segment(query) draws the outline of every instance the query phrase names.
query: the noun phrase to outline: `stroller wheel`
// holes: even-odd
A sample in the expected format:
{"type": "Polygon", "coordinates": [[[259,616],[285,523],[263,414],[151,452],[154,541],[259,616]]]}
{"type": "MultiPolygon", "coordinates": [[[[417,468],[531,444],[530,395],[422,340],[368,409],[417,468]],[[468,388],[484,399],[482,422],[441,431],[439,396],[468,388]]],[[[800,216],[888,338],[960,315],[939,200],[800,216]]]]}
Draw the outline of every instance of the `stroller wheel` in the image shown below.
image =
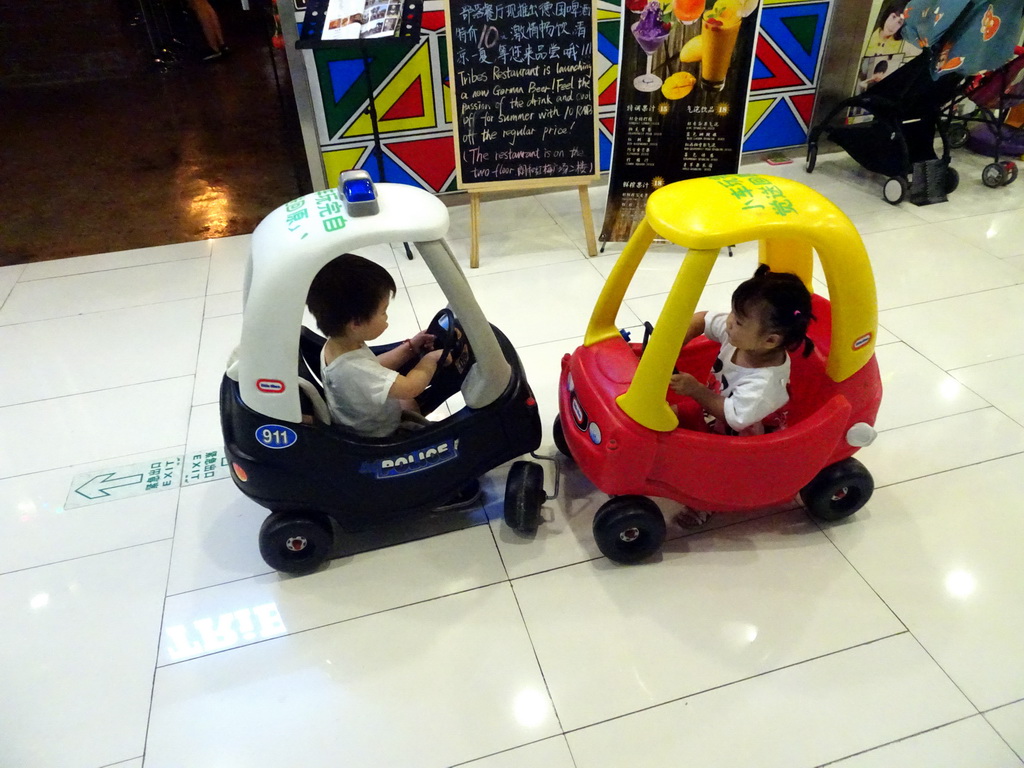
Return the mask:
{"type": "Polygon", "coordinates": [[[947,134],[950,147],[955,148],[961,148],[966,145],[968,137],[968,132],[966,126],[961,122],[950,122],[947,128],[947,134]]]}
{"type": "Polygon", "coordinates": [[[982,172],[982,180],[985,186],[992,188],[998,187],[1006,183],[1009,175],[1006,164],[1000,163],[992,163],[985,166],[982,172]]]}
{"type": "Polygon", "coordinates": [[[889,177],[883,185],[883,199],[894,205],[899,204],[905,198],[908,188],[908,184],[905,178],[899,177],[889,177]]]}
{"type": "Polygon", "coordinates": [[[1003,164],[1007,172],[1007,179],[1003,182],[1005,186],[1008,185],[1016,179],[1018,175],[1018,169],[1015,163],[1011,161],[1007,161],[1003,164]]]}
{"type": "Polygon", "coordinates": [[[808,173],[812,173],[815,167],[818,148],[816,142],[808,142],[807,153],[805,161],[805,171],[808,173]]]}

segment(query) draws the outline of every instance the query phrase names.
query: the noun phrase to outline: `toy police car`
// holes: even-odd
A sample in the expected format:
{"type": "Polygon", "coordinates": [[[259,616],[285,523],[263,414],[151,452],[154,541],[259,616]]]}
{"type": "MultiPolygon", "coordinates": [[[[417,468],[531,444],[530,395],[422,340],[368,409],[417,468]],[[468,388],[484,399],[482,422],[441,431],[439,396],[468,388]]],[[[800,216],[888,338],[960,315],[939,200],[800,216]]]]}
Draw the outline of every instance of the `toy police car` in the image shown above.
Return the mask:
{"type": "MultiPolygon", "coordinates": [[[[219,404],[222,430],[233,481],[247,497],[272,511],[259,530],[259,549],[265,561],[275,569],[296,575],[312,572],[333,554],[336,529],[360,531],[427,513],[446,503],[481,474],[539,447],[541,432],[538,410],[518,356],[507,338],[487,321],[444,237],[449,223],[446,205],[422,189],[396,184],[373,184],[364,172],[343,174],[339,188],[308,194],[272,211],[255,229],[245,275],[242,337],[222,380],[219,404]],[[414,244],[450,302],[429,328],[457,362],[442,369],[424,394],[425,413],[460,390],[466,407],[403,437],[367,438],[332,423],[319,378],[322,337],[301,325],[309,285],[321,267],[340,254],[387,242],[414,244]]],[[[531,461],[515,461],[506,484],[506,521],[522,532],[535,530],[544,496],[542,468],[531,461]]]]}

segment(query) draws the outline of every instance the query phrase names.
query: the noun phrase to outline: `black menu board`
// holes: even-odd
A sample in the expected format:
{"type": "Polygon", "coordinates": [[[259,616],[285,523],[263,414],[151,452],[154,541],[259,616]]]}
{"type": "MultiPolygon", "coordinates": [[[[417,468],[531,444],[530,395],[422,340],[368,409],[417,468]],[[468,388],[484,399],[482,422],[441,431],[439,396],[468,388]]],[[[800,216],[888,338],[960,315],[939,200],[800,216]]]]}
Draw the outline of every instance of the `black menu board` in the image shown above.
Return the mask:
{"type": "Polygon", "coordinates": [[[450,83],[453,99],[458,187],[470,190],[501,187],[587,184],[599,176],[594,55],[596,23],[592,2],[532,0],[497,2],[482,0],[447,0],[446,9],[450,83]]]}

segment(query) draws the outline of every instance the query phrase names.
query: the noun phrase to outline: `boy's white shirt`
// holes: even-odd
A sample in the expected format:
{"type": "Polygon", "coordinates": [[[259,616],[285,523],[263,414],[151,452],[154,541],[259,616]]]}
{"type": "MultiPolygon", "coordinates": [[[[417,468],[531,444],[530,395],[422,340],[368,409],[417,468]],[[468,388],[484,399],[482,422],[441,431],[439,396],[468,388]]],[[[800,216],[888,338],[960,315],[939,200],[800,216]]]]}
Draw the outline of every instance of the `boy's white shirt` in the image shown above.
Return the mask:
{"type": "Polygon", "coordinates": [[[398,372],[382,366],[373,352],[365,343],[359,348],[339,355],[328,365],[324,365],[324,353],[321,349],[321,371],[326,400],[334,422],[351,428],[362,435],[372,437],[384,437],[390,435],[398,429],[401,423],[402,407],[398,399],[388,397],[391,388],[398,376],[398,372]]]}

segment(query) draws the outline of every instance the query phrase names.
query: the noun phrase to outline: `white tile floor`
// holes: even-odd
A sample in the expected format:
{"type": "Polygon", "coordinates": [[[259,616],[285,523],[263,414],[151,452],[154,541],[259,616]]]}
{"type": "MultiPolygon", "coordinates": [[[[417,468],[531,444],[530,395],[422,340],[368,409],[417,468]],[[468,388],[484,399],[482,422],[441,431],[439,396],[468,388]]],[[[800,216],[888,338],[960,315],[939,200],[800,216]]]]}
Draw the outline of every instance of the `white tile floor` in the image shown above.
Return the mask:
{"type": "MultiPolygon", "coordinates": [[[[675,531],[654,563],[617,567],[598,555],[589,524],[603,498],[571,465],[535,539],[514,535],[500,522],[504,470],[489,473],[480,525],[339,559],[308,578],[282,578],[259,559],[255,536],[265,514],[224,478],[66,508],[73,479],[190,455],[219,446],[216,393],[226,356],[239,336],[245,237],[0,269],[0,611],[1,626],[0,764],[7,768],[263,768],[318,767],[629,768],[783,766],[1003,768],[1024,765],[1024,514],[1024,224],[1024,181],[995,191],[980,184],[981,157],[957,156],[963,184],[944,205],[891,207],[881,200],[879,184],[841,154],[821,158],[812,177],[798,165],[744,168],[803,179],[843,207],[863,233],[877,275],[881,326],[878,356],[885,388],[877,442],[860,453],[879,485],[868,506],[844,524],[817,525],[798,507],[714,518],[704,530],[675,531]]],[[[621,245],[588,260],[574,189],[483,203],[480,268],[468,277],[486,313],[517,345],[540,403],[549,453],[559,359],[579,343],[593,303],[621,245]]],[[[422,260],[407,261],[400,245],[371,251],[399,280],[391,331],[400,339],[424,324],[442,300],[422,260]]],[[[644,263],[618,321],[625,327],[655,320],[679,251],[662,246],[644,263]]],[[[716,266],[703,303],[718,306],[754,268],[755,250],[743,246],[716,266]]],[[[452,207],[452,246],[468,262],[468,208],[452,207]]],[[[606,190],[596,185],[591,200],[599,223],[606,190]]]]}

